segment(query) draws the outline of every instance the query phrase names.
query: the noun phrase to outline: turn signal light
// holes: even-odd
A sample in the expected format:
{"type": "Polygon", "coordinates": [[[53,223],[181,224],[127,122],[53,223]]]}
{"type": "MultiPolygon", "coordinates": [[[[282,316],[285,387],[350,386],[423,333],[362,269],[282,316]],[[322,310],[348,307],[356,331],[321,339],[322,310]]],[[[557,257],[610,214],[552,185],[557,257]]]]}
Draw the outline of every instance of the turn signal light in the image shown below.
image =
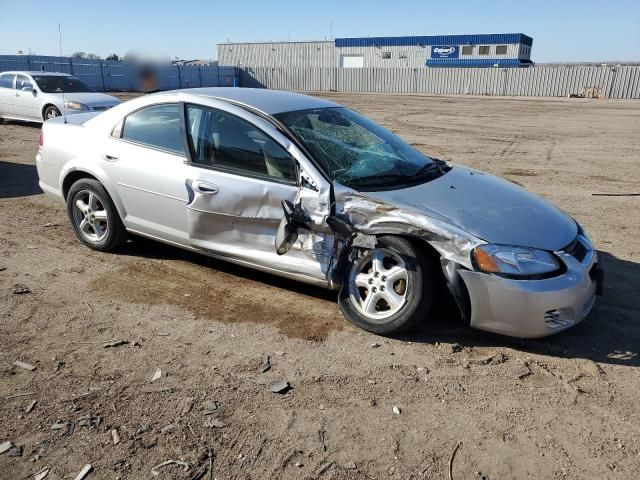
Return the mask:
{"type": "Polygon", "coordinates": [[[474,251],[475,261],[480,270],[487,272],[499,272],[500,269],[494,257],[489,254],[482,249],[476,248],[474,251]]]}

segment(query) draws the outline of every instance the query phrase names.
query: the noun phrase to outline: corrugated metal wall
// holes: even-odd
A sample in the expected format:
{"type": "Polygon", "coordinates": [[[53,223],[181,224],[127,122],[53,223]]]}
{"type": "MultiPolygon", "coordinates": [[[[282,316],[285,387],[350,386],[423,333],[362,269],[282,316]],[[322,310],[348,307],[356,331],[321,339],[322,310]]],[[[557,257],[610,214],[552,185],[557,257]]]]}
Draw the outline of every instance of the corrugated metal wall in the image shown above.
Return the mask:
{"type": "Polygon", "coordinates": [[[333,41],[313,41],[309,42],[228,43],[218,45],[218,58],[220,65],[247,66],[258,66],[262,67],[278,65],[290,67],[304,67],[309,68],[338,66],[338,55],[333,41]]]}
{"type": "Polygon", "coordinates": [[[313,68],[288,68],[254,67],[240,70],[240,86],[249,87],[304,91],[327,91],[436,94],[451,95],[456,94],[558,97],[583,93],[588,89],[594,89],[606,98],[640,98],[640,66],[553,66],[522,68],[313,68]]]}
{"type": "MultiPolygon", "coordinates": [[[[99,91],[121,91],[136,90],[138,86],[138,66],[123,62],[106,60],[81,59],[66,57],[11,55],[0,55],[0,72],[13,70],[30,71],[59,72],[72,74],[99,91]]],[[[160,90],[167,90],[181,88],[223,86],[239,86],[238,69],[234,67],[206,66],[173,66],[168,65],[153,67],[157,76],[160,90]]]]}
{"type": "MultiPolygon", "coordinates": [[[[389,68],[404,67],[427,68],[426,61],[431,58],[431,43],[419,44],[416,39],[432,39],[438,37],[405,37],[411,41],[402,41],[404,37],[386,39],[390,41],[374,45],[364,39],[346,39],[354,42],[323,41],[293,42],[224,43],[217,46],[220,65],[230,65],[242,67],[332,68],[341,66],[342,55],[362,55],[364,68],[389,68]],[[385,58],[385,52],[390,53],[390,58],[385,58]]],[[[479,44],[474,44],[474,52],[470,55],[464,55],[460,52],[459,60],[490,60],[501,61],[520,58],[529,59],[530,55],[520,54],[520,43],[503,43],[507,48],[507,55],[495,55],[496,44],[487,43],[491,49],[490,55],[479,55],[479,44]]],[[[504,35],[490,35],[486,37],[494,38],[520,38],[520,34],[508,36],[504,35]]]]}

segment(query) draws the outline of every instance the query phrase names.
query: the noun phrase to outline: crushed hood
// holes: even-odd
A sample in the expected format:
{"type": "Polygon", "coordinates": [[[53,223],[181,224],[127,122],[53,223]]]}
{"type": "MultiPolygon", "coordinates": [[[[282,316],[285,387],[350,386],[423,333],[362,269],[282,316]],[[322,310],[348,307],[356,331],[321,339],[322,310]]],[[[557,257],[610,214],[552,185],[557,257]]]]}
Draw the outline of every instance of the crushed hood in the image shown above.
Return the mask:
{"type": "Polygon", "coordinates": [[[534,194],[506,180],[471,169],[456,166],[441,177],[423,184],[403,189],[363,193],[368,197],[452,224],[487,242],[531,247],[549,250],[558,250],[570,244],[577,234],[577,225],[571,218],[556,207],[534,194]]]}

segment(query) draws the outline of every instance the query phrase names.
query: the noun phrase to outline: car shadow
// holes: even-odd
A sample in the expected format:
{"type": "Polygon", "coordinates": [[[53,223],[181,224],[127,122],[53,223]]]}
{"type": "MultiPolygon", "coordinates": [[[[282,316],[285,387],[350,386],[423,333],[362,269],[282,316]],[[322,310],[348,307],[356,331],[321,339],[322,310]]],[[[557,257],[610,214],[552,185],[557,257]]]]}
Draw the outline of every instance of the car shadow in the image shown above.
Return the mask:
{"type": "Polygon", "coordinates": [[[595,306],[589,316],[581,323],[561,333],[541,339],[518,339],[482,332],[466,326],[459,320],[457,313],[450,308],[436,309],[432,322],[414,333],[396,338],[414,342],[444,342],[457,343],[464,347],[509,347],[524,352],[566,358],[581,358],[607,364],[624,365],[636,367],[640,365],[640,297],[638,287],[640,283],[640,264],[618,258],[608,252],[598,251],[600,262],[605,271],[605,285],[604,294],[597,298],[595,306]]]}
{"type": "Polygon", "coordinates": [[[118,249],[117,253],[123,255],[155,259],[184,261],[207,268],[211,268],[224,273],[240,277],[297,293],[324,300],[335,302],[337,298],[337,292],[260,271],[247,267],[186,250],[139,236],[133,236],[131,240],[118,249]]]}
{"type": "Polygon", "coordinates": [[[0,198],[13,198],[37,195],[43,193],[38,184],[38,177],[35,165],[24,164],[8,162],[0,160],[0,198]]]}
{"type": "MultiPolygon", "coordinates": [[[[606,252],[598,252],[606,275],[604,296],[598,297],[595,307],[588,318],[578,325],[562,333],[541,339],[517,339],[484,332],[470,328],[463,323],[450,297],[442,299],[432,312],[430,321],[417,330],[408,334],[392,337],[398,340],[427,343],[443,342],[456,343],[464,347],[479,347],[510,348],[524,352],[566,358],[582,358],[604,363],[640,367],[640,298],[637,289],[640,284],[640,264],[618,258],[606,252]]],[[[177,248],[140,237],[135,237],[119,250],[118,254],[155,259],[184,261],[319,299],[336,302],[337,292],[309,285],[177,248]]]]}

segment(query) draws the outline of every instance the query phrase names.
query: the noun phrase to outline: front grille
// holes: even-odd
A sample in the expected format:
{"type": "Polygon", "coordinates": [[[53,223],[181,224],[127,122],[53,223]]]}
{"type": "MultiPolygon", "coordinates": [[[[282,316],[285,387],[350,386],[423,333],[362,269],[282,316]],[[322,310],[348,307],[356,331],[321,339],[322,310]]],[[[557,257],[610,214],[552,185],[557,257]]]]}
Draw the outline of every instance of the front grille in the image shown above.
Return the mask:
{"type": "Polygon", "coordinates": [[[563,317],[561,310],[550,310],[545,313],[544,318],[545,323],[547,327],[553,330],[565,328],[573,323],[572,320],[563,317]]]}
{"type": "Polygon", "coordinates": [[[580,240],[579,235],[573,242],[563,249],[564,252],[571,255],[575,258],[580,262],[584,260],[588,252],[587,247],[580,240]]]}

